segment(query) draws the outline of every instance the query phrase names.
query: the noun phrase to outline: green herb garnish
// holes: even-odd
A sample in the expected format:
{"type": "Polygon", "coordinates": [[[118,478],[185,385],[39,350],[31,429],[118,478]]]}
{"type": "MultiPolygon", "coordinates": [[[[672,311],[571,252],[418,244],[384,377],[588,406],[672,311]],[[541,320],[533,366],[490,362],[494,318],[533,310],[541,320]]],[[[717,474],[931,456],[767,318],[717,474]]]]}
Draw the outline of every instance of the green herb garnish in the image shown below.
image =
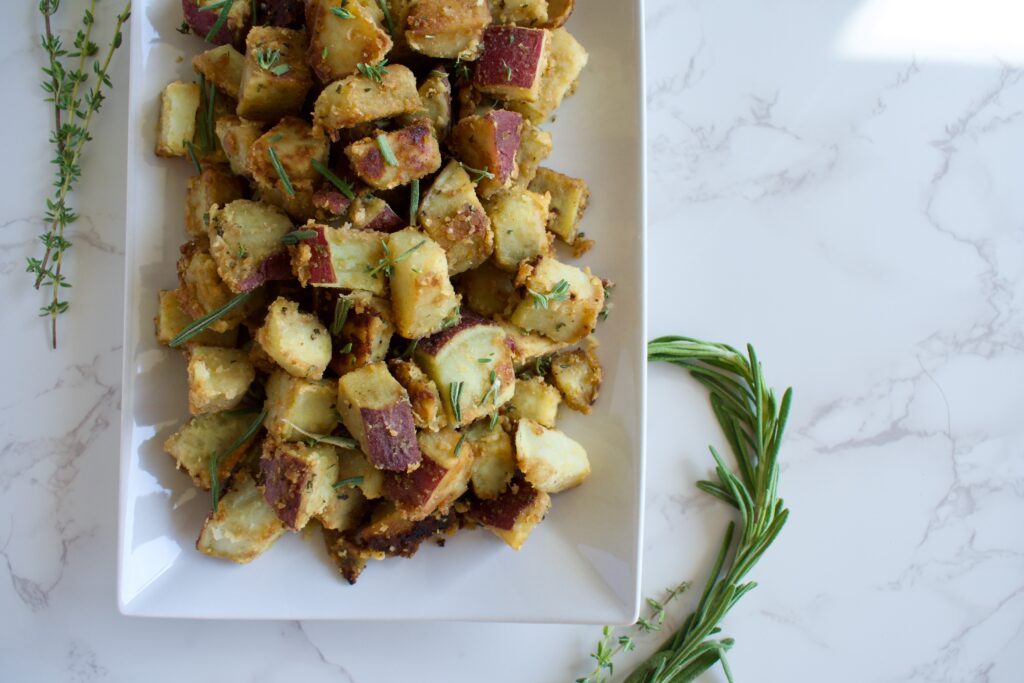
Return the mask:
{"type": "Polygon", "coordinates": [[[506,81],[511,83],[512,77],[512,71],[511,67],[504,60],[502,63],[505,70],[506,76],[506,81]]]}
{"type": "Polygon", "coordinates": [[[184,328],[180,333],[170,340],[169,347],[177,347],[200,333],[229,312],[243,303],[251,296],[254,290],[250,290],[236,295],[230,300],[219,308],[200,318],[195,320],[184,328]]]}
{"type": "Polygon", "coordinates": [[[391,166],[398,166],[398,161],[391,147],[386,134],[382,133],[377,135],[376,140],[377,145],[386,163],[391,166]]]}
{"type": "Polygon", "coordinates": [[[217,512],[220,498],[220,485],[218,468],[221,460],[229,455],[239,448],[254,435],[261,426],[268,412],[264,408],[257,416],[242,435],[237,438],[229,447],[222,452],[211,457],[209,465],[209,472],[213,512],[217,512]]]}
{"type": "Polygon", "coordinates": [[[492,431],[495,429],[499,421],[500,417],[499,413],[496,411],[492,414],[489,425],[489,430],[492,431]]]}
{"type": "Polygon", "coordinates": [[[462,418],[460,401],[464,382],[458,381],[460,382],[454,382],[449,385],[449,396],[452,412],[456,422],[461,422],[462,418]]]}
{"type": "Polygon", "coordinates": [[[331,13],[340,18],[347,20],[354,19],[354,15],[347,8],[348,0],[343,0],[341,7],[331,8],[331,13]]]}
{"type": "Polygon", "coordinates": [[[176,31],[184,35],[190,34],[191,29],[187,21],[183,20],[179,26],[176,31]]]}
{"type": "Polygon", "coordinates": [[[419,179],[414,179],[411,184],[410,206],[409,213],[409,225],[415,227],[416,225],[417,217],[420,201],[420,183],[419,179]]]}
{"type": "Polygon", "coordinates": [[[281,49],[268,50],[261,47],[256,49],[255,53],[257,64],[263,69],[269,71],[277,76],[285,75],[291,68],[285,63],[277,64],[281,57],[281,49]]]}
{"type": "Polygon", "coordinates": [[[235,0],[222,0],[220,1],[200,8],[200,11],[213,11],[220,10],[219,16],[205,37],[205,42],[213,43],[216,36],[227,21],[229,12],[235,0]]]}
{"type": "Polygon", "coordinates": [[[460,437],[455,446],[453,452],[455,457],[457,458],[459,457],[465,440],[467,436],[467,432],[463,432],[460,437]]]}
{"type": "Polygon", "coordinates": [[[426,243],[426,239],[421,241],[393,259],[390,256],[390,251],[386,241],[382,239],[380,241],[384,250],[385,256],[378,260],[378,263],[374,267],[366,266],[367,273],[374,277],[381,272],[390,277],[394,275],[394,265],[406,259],[416,250],[426,243]]]}
{"type": "Polygon", "coordinates": [[[332,335],[336,336],[340,334],[347,320],[348,314],[352,307],[352,300],[346,297],[339,297],[336,301],[332,323],[330,330],[332,335]]]}
{"type": "Polygon", "coordinates": [[[364,476],[355,476],[340,480],[333,485],[334,490],[348,486],[357,486],[362,484],[364,480],[364,476]]]}
{"type": "Polygon", "coordinates": [[[570,295],[570,284],[564,279],[560,279],[547,294],[540,293],[528,288],[527,290],[533,298],[535,308],[544,309],[548,309],[550,303],[567,300],[570,295]]]}
{"type": "Polygon", "coordinates": [[[324,164],[315,158],[312,162],[313,168],[337,189],[350,200],[354,200],[355,196],[353,187],[347,182],[335,174],[324,164]]]}
{"type": "Polygon", "coordinates": [[[197,157],[193,143],[190,141],[185,141],[185,145],[188,151],[188,154],[196,170],[197,175],[202,175],[202,167],[197,157]]]}
{"type": "Polygon", "coordinates": [[[494,404],[497,405],[497,400],[501,385],[500,379],[492,368],[489,374],[489,381],[490,385],[488,390],[478,403],[478,406],[482,406],[489,398],[493,399],[494,404]]]}
{"type": "Polygon", "coordinates": [[[460,164],[464,170],[471,175],[473,182],[478,183],[485,178],[490,179],[495,179],[495,174],[485,169],[477,169],[467,165],[467,164],[460,162],[460,164]]]}
{"type": "Polygon", "coordinates": [[[375,65],[370,65],[363,63],[358,63],[356,66],[357,70],[365,77],[374,82],[381,83],[382,77],[388,73],[386,67],[388,60],[385,58],[375,65]]]}
{"type": "Polygon", "coordinates": [[[377,0],[377,3],[383,13],[387,30],[390,36],[395,37],[395,26],[386,0],[377,0]]]}
{"type": "Polygon", "coordinates": [[[289,196],[295,196],[295,191],[291,183],[290,179],[279,158],[274,148],[272,147],[268,147],[268,154],[272,164],[274,167],[289,196]]]}
{"type": "Polygon", "coordinates": [[[293,430],[306,437],[311,441],[313,445],[323,443],[342,448],[351,449],[357,448],[357,444],[355,440],[347,437],[332,435],[317,434],[309,432],[299,427],[290,420],[285,419],[281,421],[293,430]]]}
{"type": "Polygon", "coordinates": [[[295,245],[302,241],[317,237],[319,234],[318,230],[306,229],[290,231],[281,237],[281,243],[287,245],[295,245]]]}

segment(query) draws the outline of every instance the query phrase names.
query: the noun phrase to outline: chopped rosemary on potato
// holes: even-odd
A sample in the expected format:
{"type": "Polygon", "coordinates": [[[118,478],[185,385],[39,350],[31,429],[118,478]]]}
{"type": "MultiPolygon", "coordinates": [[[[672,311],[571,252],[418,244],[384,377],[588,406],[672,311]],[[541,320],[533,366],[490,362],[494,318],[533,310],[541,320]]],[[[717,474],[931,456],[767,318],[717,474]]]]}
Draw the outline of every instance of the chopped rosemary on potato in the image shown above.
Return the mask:
{"type": "Polygon", "coordinates": [[[347,320],[348,314],[352,307],[352,300],[346,297],[339,297],[336,301],[332,323],[330,330],[332,335],[336,336],[340,334],[347,320]]]}
{"type": "Polygon", "coordinates": [[[314,169],[344,195],[352,201],[355,197],[353,186],[335,174],[324,164],[318,160],[314,158],[312,165],[314,169]]]}
{"type": "Polygon", "coordinates": [[[454,382],[449,385],[449,396],[452,412],[456,422],[461,422],[462,418],[460,401],[464,383],[460,381],[458,382],[454,382]]]}
{"type": "Polygon", "coordinates": [[[490,385],[488,390],[478,403],[478,407],[485,404],[489,398],[493,398],[494,404],[497,405],[498,394],[501,386],[500,378],[498,378],[496,372],[492,369],[489,374],[489,379],[490,385]]]}
{"type": "Polygon", "coordinates": [[[387,0],[377,0],[377,3],[383,14],[388,33],[393,38],[395,34],[395,26],[389,9],[387,0]]]}
{"type": "Polygon", "coordinates": [[[273,147],[269,147],[268,152],[269,158],[285,188],[290,197],[295,195],[295,191],[292,185],[289,177],[273,147]]]}
{"type": "Polygon", "coordinates": [[[216,36],[227,21],[229,13],[235,0],[222,0],[218,2],[199,8],[202,11],[213,11],[220,10],[220,14],[208,33],[206,35],[204,40],[209,43],[213,43],[216,36]]]}
{"type": "Polygon", "coordinates": [[[319,235],[318,231],[310,229],[303,230],[297,230],[287,233],[281,237],[281,243],[287,245],[294,245],[304,240],[313,238],[319,235]]]}
{"type": "Polygon", "coordinates": [[[528,288],[527,290],[533,298],[535,308],[548,309],[550,303],[568,300],[570,293],[570,284],[564,279],[558,281],[552,289],[546,294],[541,293],[528,288]]]}
{"type": "Polygon", "coordinates": [[[206,315],[200,318],[195,320],[184,328],[180,333],[170,340],[169,347],[177,347],[200,333],[229,312],[243,303],[252,295],[252,290],[238,294],[222,306],[206,315]]]}
{"type": "Polygon", "coordinates": [[[212,456],[209,463],[209,471],[213,511],[217,512],[219,506],[220,492],[220,485],[218,467],[221,460],[239,448],[254,435],[262,425],[268,411],[264,408],[254,419],[245,432],[241,435],[225,450],[212,456]]]}
{"type": "Polygon", "coordinates": [[[197,175],[202,175],[202,167],[197,157],[193,143],[190,141],[185,141],[185,145],[188,151],[189,156],[191,160],[195,167],[197,175]]]}
{"type": "Polygon", "coordinates": [[[420,201],[420,183],[419,179],[414,179],[411,184],[411,191],[409,215],[409,225],[415,228],[420,201]]]}
{"type": "Polygon", "coordinates": [[[500,418],[500,414],[496,411],[492,414],[489,425],[489,431],[493,431],[496,427],[500,418]]]}
{"type": "Polygon", "coordinates": [[[382,77],[388,73],[386,67],[388,60],[385,58],[375,65],[370,65],[363,63],[358,63],[356,66],[357,70],[365,77],[372,81],[379,83],[382,82],[382,77]]]}
{"type": "Polygon", "coordinates": [[[382,272],[390,278],[394,272],[394,265],[406,259],[413,252],[422,246],[426,241],[425,239],[414,245],[398,256],[392,259],[390,255],[390,251],[386,241],[381,239],[381,243],[384,250],[385,256],[378,260],[377,264],[374,267],[366,266],[366,272],[375,278],[378,273],[382,272]]]}
{"type": "Polygon", "coordinates": [[[352,439],[347,437],[335,435],[326,435],[309,432],[301,428],[289,420],[286,419],[281,421],[295,431],[311,440],[313,444],[324,443],[335,446],[348,449],[357,448],[357,443],[352,439]]]}
{"type": "Polygon", "coordinates": [[[340,18],[348,20],[354,19],[354,15],[347,8],[348,0],[343,0],[341,7],[331,8],[331,13],[340,18]]]}
{"type": "Polygon", "coordinates": [[[377,145],[386,163],[391,166],[398,166],[398,161],[384,132],[377,135],[376,140],[377,145]]]}
{"type": "Polygon", "coordinates": [[[462,448],[467,435],[467,433],[463,432],[455,446],[453,453],[456,458],[459,457],[462,448]]]}
{"type": "Polygon", "coordinates": [[[357,486],[362,484],[364,480],[364,476],[355,476],[340,480],[333,485],[333,489],[337,489],[349,486],[357,486]]]}

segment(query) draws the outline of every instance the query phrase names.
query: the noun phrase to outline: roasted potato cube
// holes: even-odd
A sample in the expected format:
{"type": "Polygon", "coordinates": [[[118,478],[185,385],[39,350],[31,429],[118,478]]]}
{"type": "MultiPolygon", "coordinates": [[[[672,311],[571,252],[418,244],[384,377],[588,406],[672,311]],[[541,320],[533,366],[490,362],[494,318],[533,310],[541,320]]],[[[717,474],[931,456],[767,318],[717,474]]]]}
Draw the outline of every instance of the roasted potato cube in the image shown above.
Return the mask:
{"type": "MultiPolygon", "coordinates": [[[[335,342],[335,354],[330,367],[337,374],[342,375],[370,364],[385,360],[395,328],[390,319],[390,302],[376,297],[365,297],[361,296],[341,297],[349,300],[349,309],[335,342]]],[[[344,301],[338,304],[344,306],[344,301]]]]}
{"type": "Polygon", "coordinates": [[[406,22],[405,40],[413,50],[432,57],[474,59],[479,49],[483,30],[491,21],[490,9],[485,2],[478,0],[421,0],[410,7],[406,22]]]}
{"type": "Polygon", "coordinates": [[[465,313],[458,323],[419,342],[415,352],[415,359],[440,390],[449,422],[454,427],[464,425],[491,414],[513,397],[515,380],[511,356],[504,331],[496,325],[471,313],[465,313]]]}
{"type": "Polygon", "coordinates": [[[291,279],[292,275],[288,251],[280,239],[292,230],[293,225],[286,215],[275,207],[256,201],[238,199],[222,207],[212,207],[209,217],[210,252],[217,264],[218,274],[232,292],[250,291],[268,281],[291,279]]]}
{"type": "Polygon", "coordinates": [[[460,275],[457,288],[463,297],[463,302],[473,311],[485,317],[491,318],[507,314],[518,299],[518,295],[514,283],[514,275],[499,269],[489,260],[477,268],[460,275]]]}
{"type": "MultiPolygon", "coordinates": [[[[241,46],[247,29],[251,22],[251,3],[245,0],[233,0],[225,21],[214,35],[208,41],[216,45],[231,44],[241,46]]],[[[218,0],[182,0],[182,7],[185,20],[194,34],[201,38],[206,38],[219,21],[221,10],[218,0]]]]}
{"type": "MultiPolygon", "coordinates": [[[[177,291],[182,311],[194,319],[202,317],[223,306],[235,296],[219,276],[216,263],[208,251],[198,247],[196,243],[188,243],[182,247],[182,255],[177,265],[180,285],[177,291]]],[[[208,329],[218,332],[226,332],[234,329],[250,315],[264,306],[265,299],[262,291],[258,290],[244,302],[231,310],[209,325],[208,329]]]]}
{"type": "Polygon", "coordinates": [[[353,541],[348,534],[331,530],[325,527],[323,534],[328,555],[335,564],[340,574],[351,584],[355,584],[370,559],[382,560],[385,556],[382,552],[370,550],[353,541]]]}
{"type": "Polygon", "coordinates": [[[369,524],[356,534],[359,543],[371,551],[381,552],[388,556],[412,557],[418,549],[422,542],[439,534],[453,532],[457,527],[457,516],[452,513],[436,513],[424,519],[416,521],[407,518],[405,512],[392,503],[387,503],[380,506],[374,511],[369,524]]]}
{"type": "Polygon", "coordinates": [[[578,234],[578,227],[589,200],[589,190],[584,180],[570,177],[545,168],[539,168],[529,186],[530,190],[539,193],[548,193],[551,197],[547,228],[568,244],[573,244],[578,234]]]}
{"type": "Polygon", "coordinates": [[[510,186],[515,179],[517,173],[516,156],[520,143],[521,116],[517,113],[503,110],[494,110],[485,114],[468,116],[459,121],[452,131],[450,143],[457,157],[470,167],[487,173],[478,181],[478,193],[486,198],[498,190],[510,186]]]}
{"type": "Polygon", "coordinates": [[[247,158],[250,174],[264,193],[267,187],[287,195],[305,193],[312,197],[315,182],[319,182],[320,176],[313,165],[314,161],[324,165],[328,162],[329,144],[326,138],[303,120],[292,117],[285,117],[252,144],[247,158]],[[288,180],[287,185],[275,166],[273,156],[275,156],[288,180]]]}
{"type": "Polygon", "coordinates": [[[232,115],[216,118],[215,131],[234,174],[242,176],[251,177],[248,162],[249,151],[252,145],[263,133],[263,124],[255,121],[247,121],[236,116],[232,115]]]}
{"type": "Polygon", "coordinates": [[[359,482],[354,484],[368,500],[375,500],[381,498],[384,478],[384,472],[376,468],[367,458],[365,454],[357,450],[339,449],[339,462],[338,481],[353,480],[359,482]]]}
{"type": "Polygon", "coordinates": [[[550,199],[549,195],[537,193],[514,186],[493,196],[487,201],[486,209],[494,234],[494,260],[498,267],[510,271],[517,271],[520,263],[549,252],[549,243],[546,229],[550,199]]]}
{"type": "Polygon", "coordinates": [[[393,271],[391,278],[391,295],[396,328],[399,334],[408,339],[417,339],[431,334],[441,329],[445,321],[451,318],[458,308],[459,302],[449,279],[445,252],[437,243],[412,227],[391,234],[387,239],[393,271]]]}
{"type": "Polygon", "coordinates": [[[548,494],[535,488],[519,475],[512,482],[507,490],[496,498],[491,500],[476,499],[472,501],[469,513],[470,518],[485,526],[513,549],[519,550],[532,532],[540,523],[550,509],[551,500],[548,494]]]}
{"type": "Polygon", "coordinates": [[[489,26],[484,33],[484,49],[475,67],[474,84],[479,91],[504,100],[536,100],[539,94],[540,82],[548,52],[546,48],[549,32],[543,29],[536,29],[517,26],[489,26]]]}
{"type": "Polygon", "coordinates": [[[339,222],[348,215],[352,200],[340,192],[330,189],[321,189],[314,192],[312,198],[312,203],[315,210],[315,222],[325,224],[329,221],[339,222]]]}
{"type": "Polygon", "coordinates": [[[342,486],[334,490],[328,500],[326,507],[319,513],[315,515],[316,520],[320,522],[325,530],[344,531],[358,527],[361,523],[368,509],[368,501],[357,486],[342,486]]]}
{"type": "Polygon", "coordinates": [[[347,146],[344,151],[356,174],[368,185],[376,189],[387,190],[423,177],[439,169],[441,161],[440,151],[431,122],[427,119],[421,119],[407,127],[359,140],[347,146]]]}
{"type": "Polygon", "coordinates": [[[456,160],[452,160],[440,172],[422,199],[418,213],[418,220],[424,231],[446,251],[449,273],[453,275],[475,268],[487,260],[494,248],[494,240],[487,214],[480,202],[468,174],[456,160]]]}
{"type": "Polygon", "coordinates": [[[167,439],[163,445],[164,450],[175,459],[178,468],[186,471],[196,486],[204,490],[209,490],[211,486],[210,467],[212,457],[217,459],[218,478],[222,482],[228,481],[234,469],[258,437],[255,433],[241,444],[237,442],[247,431],[254,419],[255,415],[222,413],[200,415],[192,418],[167,439]]]}
{"type": "Polygon", "coordinates": [[[234,100],[238,99],[245,57],[230,44],[225,44],[199,54],[193,57],[192,64],[194,70],[203,76],[208,83],[212,83],[225,94],[234,100]]]}
{"type": "Polygon", "coordinates": [[[552,257],[542,256],[534,264],[522,263],[517,278],[517,284],[525,287],[528,293],[516,308],[511,318],[511,322],[530,332],[539,332],[556,341],[574,343],[589,335],[595,328],[598,316],[604,305],[604,287],[600,279],[590,274],[589,269],[584,270],[559,262],[552,257]]]}
{"type": "Polygon", "coordinates": [[[195,121],[200,105],[201,90],[197,84],[175,81],[168,84],[164,89],[161,96],[161,105],[155,153],[163,157],[185,157],[188,153],[188,145],[193,139],[196,129],[195,121]]]}
{"type": "Polygon", "coordinates": [[[251,477],[244,473],[233,480],[231,489],[220,499],[218,509],[208,515],[196,544],[197,550],[207,555],[244,563],[250,562],[268,549],[284,534],[286,529],[251,477]]]}
{"type": "Polygon", "coordinates": [[[202,238],[207,237],[210,209],[214,204],[223,206],[234,200],[244,197],[246,189],[244,181],[230,172],[226,166],[216,165],[207,165],[200,174],[188,177],[185,207],[185,223],[188,234],[193,238],[202,238]]]}
{"type": "Polygon", "coordinates": [[[408,518],[415,521],[421,520],[438,511],[446,512],[454,502],[468,490],[468,483],[471,475],[474,449],[463,441],[460,445],[461,435],[453,429],[445,429],[437,432],[419,432],[418,439],[420,449],[424,456],[420,466],[411,472],[389,472],[385,474],[383,492],[386,497],[396,503],[400,511],[408,518]]]}
{"type": "Polygon", "coordinates": [[[380,198],[370,195],[364,195],[356,198],[352,203],[349,210],[349,218],[352,228],[359,230],[366,230],[384,233],[391,233],[406,227],[407,221],[399,216],[394,211],[387,202],[380,198]]]}
{"type": "Polygon", "coordinates": [[[266,383],[266,401],[267,413],[264,424],[268,432],[279,441],[300,441],[306,439],[308,434],[330,434],[337,425],[335,410],[337,391],[336,380],[325,380],[309,381],[292,376],[279,369],[272,372],[266,383]]]}
{"type": "Polygon", "coordinates": [[[408,471],[416,467],[421,461],[421,453],[417,443],[413,413],[405,389],[391,376],[383,362],[378,362],[346,374],[339,379],[338,394],[338,410],[346,427],[359,444],[371,463],[378,469],[392,471],[408,471]]]}
{"type": "Polygon", "coordinates": [[[373,65],[379,63],[391,49],[393,44],[391,38],[381,25],[381,14],[375,2],[338,0],[310,0],[306,7],[307,28],[310,38],[308,60],[317,76],[323,82],[331,82],[355,73],[360,63],[373,65]],[[343,9],[348,16],[344,18],[334,13],[343,9]]]}
{"type": "Polygon", "coordinates": [[[407,390],[412,407],[416,428],[437,431],[446,425],[446,420],[439,391],[435,383],[413,362],[398,359],[394,359],[388,362],[389,369],[397,381],[407,390]]]}
{"type": "Polygon", "coordinates": [[[573,409],[586,414],[590,412],[590,408],[597,399],[602,379],[602,369],[592,348],[561,352],[553,357],[551,365],[551,375],[555,385],[564,397],[567,405],[573,409]]]}
{"type": "Polygon", "coordinates": [[[572,13],[575,5],[575,0],[547,0],[547,21],[543,24],[545,28],[554,29],[559,28],[565,24],[572,13]]]}
{"type": "Polygon", "coordinates": [[[555,341],[541,334],[526,332],[516,325],[500,319],[498,323],[506,332],[512,353],[514,364],[517,370],[536,363],[545,357],[565,348],[568,343],[555,341]]]}
{"type": "Polygon", "coordinates": [[[338,457],[333,446],[321,443],[310,447],[300,442],[280,442],[268,437],[264,442],[260,466],[265,498],[285,526],[296,531],[303,529],[313,516],[322,513],[334,496],[334,485],[337,480],[338,466],[338,457]]]}
{"type": "Polygon", "coordinates": [[[496,498],[504,492],[516,471],[516,461],[511,438],[503,429],[481,429],[474,426],[471,430],[470,442],[477,450],[473,461],[471,479],[474,494],[479,498],[487,500],[496,498]]]}
{"type": "Polygon", "coordinates": [[[540,165],[550,154],[553,148],[552,137],[550,133],[539,128],[529,121],[524,120],[521,132],[520,146],[517,152],[517,160],[518,176],[515,184],[527,188],[537,174],[540,165]]]}
{"type": "Polygon", "coordinates": [[[516,382],[514,395],[507,408],[508,414],[515,420],[528,418],[548,428],[555,428],[558,408],[561,401],[559,390],[546,383],[542,377],[533,377],[528,379],[520,379],[516,382]]]}
{"type": "Polygon", "coordinates": [[[302,229],[316,231],[318,236],[301,241],[292,252],[292,267],[303,287],[307,285],[363,290],[378,295],[387,294],[388,280],[380,265],[387,257],[385,248],[387,235],[376,232],[343,227],[339,228],[317,225],[306,225],[302,229]]]}
{"type": "Polygon", "coordinates": [[[241,402],[255,377],[255,370],[244,351],[208,346],[193,346],[189,349],[188,368],[188,398],[190,414],[195,415],[217,412],[234,408],[241,402]]]}
{"type": "Polygon", "coordinates": [[[396,64],[387,66],[379,81],[372,79],[361,73],[354,73],[326,86],[316,101],[313,114],[314,124],[328,133],[336,141],[340,129],[416,111],[422,108],[414,74],[405,66],[396,64]]]}
{"type": "Polygon", "coordinates": [[[245,61],[240,86],[237,110],[238,116],[249,119],[265,121],[274,121],[289,115],[297,115],[302,111],[306,96],[312,85],[312,77],[305,59],[307,46],[305,34],[301,31],[278,27],[256,26],[247,34],[245,61]]]}
{"type": "Polygon", "coordinates": [[[521,418],[518,423],[515,438],[517,462],[527,481],[539,490],[549,493],[557,493],[579,485],[589,476],[591,470],[586,451],[580,444],[558,430],[548,429],[528,418],[521,418]]]}
{"type": "Polygon", "coordinates": [[[298,303],[279,297],[269,306],[264,325],[256,332],[256,339],[273,360],[291,375],[306,379],[321,379],[331,357],[331,341],[328,331],[313,314],[299,312],[298,303]]]}
{"type": "Polygon", "coordinates": [[[525,26],[536,26],[544,24],[548,18],[548,0],[489,0],[490,8],[494,22],[498,24],[515,24],[525,26]]]}
{"type": "Polygon", "coordinates": [[[451,127],[452,119],[452,88],[448,74],[443,67],[437,67],[429,72],[428,76],[418,88],[418,93],[421,105],[418,110],[402,116],[398,119],[401,125],[408,125],[420,118],[428,118],[433,124],[435,135],[439,141],[444,141],[447,137],[451,127]]]}
{"type": "Polygon", "coordinates": [[[538,125],[549,117],[575,88],[578,77],[588,61],[588,53],[571,34],[562,27],[550,32],[546,65],[542,75],[537,98],[533,101],[525,100],[509,101],[508,107],[520,113],[527,119],[538,125]]]}
{"type": "MultiPolygon", "coordinates": [[[[186,327],[193,322],[192,318],[181,309],[179,296],[176,291],[162,290],[159,293],[159,302],[158,313],[155,321],[157,338],[159,343],[166,345],[186,327]]],[[[205,329],[187,342],[188,345],[196,344],[205,346],[234,347],[237,342],[237,330],[232,330],[228,332],[217,332],[210,329],[205,329]]]]}

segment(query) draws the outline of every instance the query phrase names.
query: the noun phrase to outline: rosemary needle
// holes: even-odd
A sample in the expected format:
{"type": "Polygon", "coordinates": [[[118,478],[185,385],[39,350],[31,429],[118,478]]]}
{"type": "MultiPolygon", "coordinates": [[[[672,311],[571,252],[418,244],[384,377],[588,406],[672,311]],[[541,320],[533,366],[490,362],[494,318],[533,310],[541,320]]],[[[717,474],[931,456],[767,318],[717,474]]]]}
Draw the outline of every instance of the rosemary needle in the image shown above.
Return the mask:
{"type": "Polygon", "coordinates": [[[184,328],[180,333],[170,340],[169,347],[177,347],[199,334],[220,318],[249,299],[253,292],[254,291],[241,292],[219,308],[200,318],[195,320],[184,328]]]}
{"type": "Polygon", "coordinates": [[[317,159],[312,159],[312,165],[314,169],[350,200],[354,200],[355,196],[353,186],[335,174],[325,165],[317,159]]]}
{"type": "Polygon", "coordinates": [[[267,414],[267,410],[263,409],[256,417],[243,434],[238,437],[229,447],[222,452],[214,455],[210,460],[209,466],[209,470],[213,511],[217,512],[219,506],[220,494],[220,485],[218,468],[221,460],[232,453],[239,448],[254,435],[261,426],[267,414]]]}

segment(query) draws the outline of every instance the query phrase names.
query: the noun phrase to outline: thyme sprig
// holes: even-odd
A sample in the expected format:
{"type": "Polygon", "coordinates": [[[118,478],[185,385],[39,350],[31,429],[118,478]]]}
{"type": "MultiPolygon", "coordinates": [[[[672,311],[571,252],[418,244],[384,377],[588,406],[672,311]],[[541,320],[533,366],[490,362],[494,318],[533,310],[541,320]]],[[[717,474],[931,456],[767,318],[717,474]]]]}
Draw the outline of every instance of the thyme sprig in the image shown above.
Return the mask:
{"type": "Polygon", "coordinates": [[[375,65],[371,65],[364,63],[358,63],[356,66],[357,70],[365,77],[374,82],[381,83],[383,76],[389,74],[386,66],[389,61],[385,58],[375,65]]]}
{"type": "Polygon", "coordinates": [[[728,525],[710,575],[694,611],[686,619],[679,630],[626,678],[626,683],[687,683],[720,662],[728,680],[732,680],[725,653],[735,644],[732,638],[719,638],[721,620],[737,602],[757,584],[744,578],[777,538],[790,513],[778,496],[779,452],[793,393],[787,388],[780,401],[765,383],[762,368],[753,348],[748,345],[746,356],[730,346],[676,336],[657,338],[648,343],[648,361],[665,361],[686,369],[709,390],[712,410],[734,454],[738,474],[729,469],[715,447],[709,447],[716,464],[717,481],[699,481],[697,488],[737,508],[740,516],[739,528],[733,521],[728,525]]]}
{"type": "Polygon", "coordinates": [[[478,183],[485,178],[490,179],[495,179],[495,174],[485,169],[478,169],[461,162],[459,162],[463,169],[470,175],[473,182],[478,183]]]}
{"type": "Polygon", "coordinates": [[[258,65],[263,69],[269,71],[277,76],[285,75],[291,68],[285,63],[278,64],[281,57],[281,49],[270,50],[261,47],[256,49],[256,60],[258,65]]]}
{"type": "Polygon", "coordinates": [[[541,309],[548,309],[550,303],[563,301],[569,299],[571,287],[569,283],[564,279],[560,279],[552,288],[548,293],[541,293],[529,288],[526,289],[533,298],[534,307],[541,309]]]}
{"type": "Polygon", "coordinates": [[[28,257],[26,271],[35,275],[35,289],[45,286],[50,288],[48,304],[40,308],[40,315],[51,319],[51,345],[57,348],[57,316],[69,310],[69,302],[61,298],[61,290],[72,287],[63,272],[65,253],[73,244],[65,238],[66,227],[77,220],[78,216],[71,206],[69,196],[81,177],[81,157],[85,146],[92,138],[89,131],[94,116],[100,110],[105,99],[104,89],[111,89],[113,85],[108,74],[113,55],[122,44],[122,28],[130,16],[131,2],[117,16],[113,36],[103,57],[99,59],[99,45],[92,40],[96,0],[91,0],[74,39],[72,50],[67,50],[52,28],[52,20],[59,8],[60,0],[40,0],[38,7],[44,21],[44,32],[41,38],[41,45],[47,56],[42,87],[47,94],[45,101],[53,104],[54,118],[50,141],[55,147],[54,164],[57,168],[52,198],[47,199],[44,220],[47,226],[40,239],[44,246],[43,258],[28,257]]]}

